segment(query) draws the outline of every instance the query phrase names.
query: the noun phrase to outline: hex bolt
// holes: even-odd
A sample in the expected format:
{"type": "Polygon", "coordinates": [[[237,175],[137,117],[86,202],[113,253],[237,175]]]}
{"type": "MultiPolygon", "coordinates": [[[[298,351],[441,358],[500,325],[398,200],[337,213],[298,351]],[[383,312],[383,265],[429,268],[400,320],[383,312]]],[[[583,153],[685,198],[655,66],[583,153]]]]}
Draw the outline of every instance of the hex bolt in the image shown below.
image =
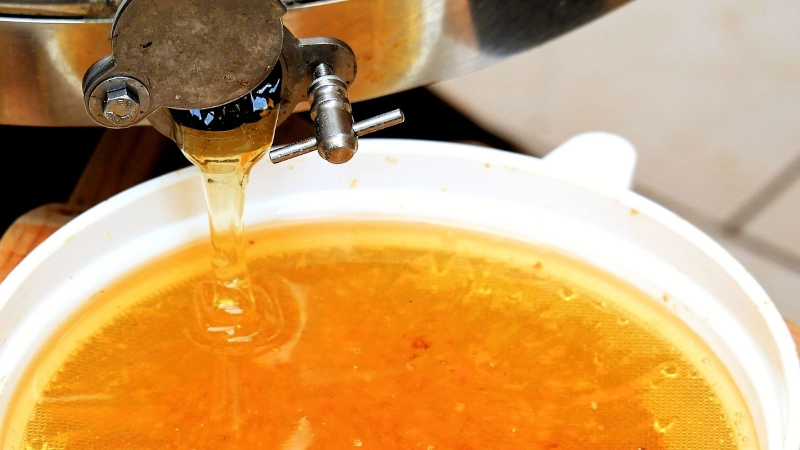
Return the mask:
{"type": "Polygon", "coordinates": [[[132,122],[139,112],[140,106],[138,96],[133,89],[124,82],[109,87],[103,105],[103,115],[111,122],[116,125],[122,125],[132,122]]]}
{"type": "Polygon", "coordinates": [[[85,98],[87,110],[92,118],[100,125],[112,128],[124,128],[134,125],[144,119],[150,111],[148,109],[150,101],[149,89],[145,85],[134,78],[125,76],[114,76],[106,79],[93,80],[89,83],[85,83],[84,89],[86,90],[85,98]]]}

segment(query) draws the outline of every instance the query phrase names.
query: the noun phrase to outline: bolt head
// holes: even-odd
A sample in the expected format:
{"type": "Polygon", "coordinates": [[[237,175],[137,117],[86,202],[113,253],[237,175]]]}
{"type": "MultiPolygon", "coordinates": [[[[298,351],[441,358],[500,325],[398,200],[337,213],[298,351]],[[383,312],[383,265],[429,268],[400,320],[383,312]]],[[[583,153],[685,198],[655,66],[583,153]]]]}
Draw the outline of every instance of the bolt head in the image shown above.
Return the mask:
{"type": "Polygon", "coordinates": [[[120,84],[122,85],[112,87],[113,89],[108,90],[103,105],[103,114],[111,123],[119,125],[133,122],[139,113],[140,107],[138,97],[133,89],[125,83],[120,84]]]}

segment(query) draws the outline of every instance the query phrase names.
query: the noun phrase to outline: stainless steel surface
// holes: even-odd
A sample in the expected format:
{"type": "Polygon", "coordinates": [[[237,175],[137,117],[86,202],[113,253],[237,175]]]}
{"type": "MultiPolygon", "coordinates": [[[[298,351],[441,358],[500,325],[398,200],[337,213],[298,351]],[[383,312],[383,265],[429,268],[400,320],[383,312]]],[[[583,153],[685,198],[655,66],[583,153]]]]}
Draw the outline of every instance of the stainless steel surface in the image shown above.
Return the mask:
{"type": "Polygon", "coordinates": [[[277,62],[283,43],[283,29],[281,18],[286,10],[280,0],[196,0],[162,1],[126,0],[121,5],[112,29],[112,52],[116,68],[113,72],[140,80],[148,87],[153,107],[165,107],[182,109],[209,108],[227,103],[248,93],[264,80],[277,62]]]}
{"type": "Polygon", "coordinates": [[[128,77],[117,76],[105,80],[95,86],[88,97],[87,110],[98,123],[111,128],[123,128],[134,124],[143,118],[149,107],[149,93],[146,87],[138,80],[128,77]]]}
{"type": "MultiPolygon", "coordinates": [[[[33,16],[56,17],[101,18],[112,18],[122,0],[0,0],[0,15],[11,16],[33,16]]],[[[332,3],[346,0],[282,0],[287,8],[306,8],[325,3],[332,3]]]]}
{"type": "Polygon", "coordinates": [[[314,69],[314,80],[309,87],[308,91],[311,107],[310,113],[314,124],[318,152],[323,159],[335,164],[347,162],[356,154],[358,143],[353,127],[352,109],[347,94],[347,87],[344,81],[334,74],[333,69],[328,64],[320,63],[314,69]]]}
{"type": "MultiPolygon", "coordinates": [[[[353,130],[358,137],[404,122],[404,116],[401,110],[397,109],[353,124],[353,130]]],[[[269,158],[272,163],[279,163],[317,150],[318,143],[316,137],[312,137],[302,141],[284,146],[274,148],[269,153],[269,158]]]]}
{"type": "MultiPolygon", "coordinates": [[[[627,2],[627,0],[346,0],[332,3],[314,3],[289,10],[283,18],[284,25],[298,38],[329,36],[346,41],[353,50],[359,63],[359,80],[348,88],[351,102],[372,98],[462,75],[487,66],[560,35],[627,2]]],[[[89,125],[95,124],[85,113],[81,83],[82,76],[94,62],[111,53],[109,38],[111,19],[41,19],[34,17],[1,17],[0,22],[0,123],[50,126],[89,125]]]]}
{"type": "MultiPolygon", "coordinates": [[[[112,24],[112,55],[105,56],[88,69],[82,83],[87,112],[98,124],[107,127],[125,127],[133,125],[160,108],[175,110],[208,110],[240,101],[264,81],[276,66],[281,65],[281,115],[285,118],[310,92],[319,92],[316,104],[322,115],[318,123],[326,124],[320,131],[321,152],[330,160],[346,161],[355,151],[356,144],[347,96],[347,85],[352,84],[356,71],[355,55],[347,44],[336,39],[325,37],[298,40],[283,26],[281,17],[286,10],[281,0],[256,0],[219,2],[212,0],[163,1],[156,6],[143,0],[124,0],[112,24]],[[114,89],[125,90],[126,97],[108,101],[113,90],[108,80],[117,80],[114,89]],[[333,99],[345,107],[347,116],[337,120],[336,109],[330,106],[333,99]],[[316,70],[329,69],[323,84],[313,85],[316,70]],[[337,82],[343,90],[333,97],[326,95],[337,82]],[[150,100],[145,105],[137,100],[140,94],[150,100]],[[130,80],[129,84],[117,86],[124,79],[130,80]]],[[[168,124],[159,122],[168,116],[156,114],[154,126],[169,136],[168,124]]]]}
{"type": "MultiPolygon", "coordinates": [[[[352,51],[344,42],[331,38],[314,38],[298,40],[285,28],[283,34],[284,39],[278,65],[281,69],[281,82],[279,123],[286,119],[301,103],[308,100],[307,89],[314,79],[314,68],[320,63],[325,63],[331,67],[336,76],[343,80],[345,85],[352,85],[356,75],[356,68],[355,57],[352,51]]],[[[167,108],[151,107],[152,112],[147,118],[150,123],[163,134],[174,140],[171,118],[167,108]]],[[[94,68],[87,74],[101,79],[105,76],[102,70],[94,68]]],[[[96,64],[102,67],[102,60],[96,64]]],[[[87,89],[90,84],[84,83],[87,89]]]]}

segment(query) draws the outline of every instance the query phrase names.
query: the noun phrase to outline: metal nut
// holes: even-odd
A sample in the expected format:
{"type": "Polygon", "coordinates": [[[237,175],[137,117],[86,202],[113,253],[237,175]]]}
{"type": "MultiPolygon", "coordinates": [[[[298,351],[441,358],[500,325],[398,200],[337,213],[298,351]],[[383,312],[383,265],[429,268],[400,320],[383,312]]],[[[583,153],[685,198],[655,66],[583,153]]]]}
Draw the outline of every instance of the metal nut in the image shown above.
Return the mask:
{"type": "Polygon", "coordinates": [[[136,124],[149,115],[150,97],[148,87],[135,78],[124,76],[112,76],[107,78],[107,73],[101,72],[95,78],[84,80],[85,100],[86,108],[90,116],[97,124],[111,128],[125,128],[136,124]]]}
{"type": "Polygon", "coordinates": [[[124,82],[112,87],[107,93],[103,106],[103,115],[111,122],[118,125],[126,124],[132,122],[138,115],[140,108],[138,97],[133,89],[124,82]]]}

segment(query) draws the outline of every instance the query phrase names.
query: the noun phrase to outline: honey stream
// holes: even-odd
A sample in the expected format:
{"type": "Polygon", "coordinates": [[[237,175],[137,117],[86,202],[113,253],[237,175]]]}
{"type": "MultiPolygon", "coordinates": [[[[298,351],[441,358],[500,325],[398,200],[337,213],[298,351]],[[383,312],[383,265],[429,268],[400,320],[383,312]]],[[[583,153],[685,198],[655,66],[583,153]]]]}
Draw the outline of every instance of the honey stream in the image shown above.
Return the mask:
{"type": "Polygon", "coordinates": [[[215,350],[232,353],[251,352],[262,349],[267,342],[279,334],[284,323],[278,300],[268,295],[264,287],[252,284],[245,256],[243,217],[246,187],[251,169],[267,152],[272,144],[279,115],[280,86],[281,78],[279,66],[265,81],[251,93],[228,105],[208,110],[171,111],[173,122],[173,138],[183,153],[201,171],[210,227],[212,279],[198,284],[195,296],[197,327],[188,332],[197,344],[215,350]]]}

